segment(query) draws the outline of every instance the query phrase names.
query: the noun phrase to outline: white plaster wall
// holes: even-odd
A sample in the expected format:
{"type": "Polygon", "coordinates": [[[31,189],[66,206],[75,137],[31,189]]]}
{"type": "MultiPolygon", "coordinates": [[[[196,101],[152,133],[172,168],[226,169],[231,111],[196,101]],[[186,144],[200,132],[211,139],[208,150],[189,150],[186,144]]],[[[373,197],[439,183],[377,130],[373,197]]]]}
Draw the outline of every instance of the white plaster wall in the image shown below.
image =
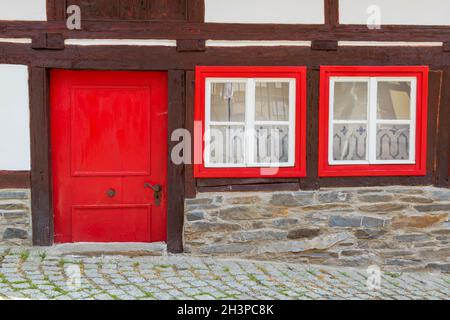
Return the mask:
{"type": "Polygon", "coordinates": [[[0,170],[30,170],[30,143],[29,120],[29,103],[28,80],[28,70],[27,66],[19,65],[10,65],[0,64],[0,170]]]}
{"type": "Polygon", "coordinates": [[[450,25],[450,0],[340,0],[339,5],[340,24],[367,24],[367,20],[370,15],[367,11],[370,6],[375,5],[380,8],[381,25],[391,24],[396,25],[450,25]]]}
{"type": "Polygon", "coordinates": [[[0,20],[6,20],[29,21],[47,21],[46,8],[46,0],[0,0],[0,20]]]}
{"type": "Polygon", "coordinates": [[[324,0],[205,0],[205,22],[230,23],[268,23],[291,24],[324,24],[324,0]]]}

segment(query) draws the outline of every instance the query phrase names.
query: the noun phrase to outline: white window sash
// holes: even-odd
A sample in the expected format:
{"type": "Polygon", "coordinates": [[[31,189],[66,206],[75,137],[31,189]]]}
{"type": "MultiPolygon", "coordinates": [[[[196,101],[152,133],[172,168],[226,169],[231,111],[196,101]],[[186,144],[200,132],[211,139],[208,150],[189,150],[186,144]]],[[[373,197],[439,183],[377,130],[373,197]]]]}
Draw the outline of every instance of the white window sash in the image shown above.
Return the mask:
{"type": "Polygon", "coordinates": [[[245,137],[246,142],[245,155],[246,155],[245,160],[246,165],[255,163],[254,156],[255,143],[254,139],[255,127],[254,121],[255,121],[256,90],[255,85],[255,79],[248,79],[247,86],[247,91],[245,109],[245,137]]]}
{"type": "MultiPolygon", "coordinates": [[[[378,124],[405,125],[409,125],[410,129],[409,146],[409,160],[377,160],[376,156],[372,161],[373,164],[416,164],[415,157],[416,133],[416,119],[417,97],[417,78],[413,77],[377,77],[372,81],[376,82],[376,86],[378,87],[378,82],[390,81],[394,81],[411,82],[410,112],[410,120],[394,120],[378,119],[375,110],[376,123],[375,128],[378,124]]],[[[377,107],[375,100],[375,108],[377,107]]],[[[376,136],[376,130],[375,133],[376,136]]]]}
{"type": "Polygon", "coordinates": [[[290,78],[207,78],[205,84],[205,133],[204,137],[205,141],[204,156],[205,167],[210,168],[234,168],[283,167],[291,167],[295,166],[296,122],[296,79],[290,78]],[[237,82],[246,84],[245,113],[245,122],[239,122],[211,121],[211,85],[215,83],[225,83],[227,82],[237,82]],[[255,116],[256,96],[256,82],[289,82],[289,121],[257,121],[255,116]],[[278,163],[257,163],[254,158],[255,154],[255,127],[258,125],[284,125],[288,126],[289,137],[288,162],[278,163]],[[225,126],[245,126],[243,146],[244,150],[244,163],[211,163],[210,158],[210,150],[211,128],[218,125],[225,126]]]}
{"type": "Polygon", "coordinates": [[[385,164],[415,164],[416,126],[417,90],[417,79],[414,77],[331,77],[329,85],[329,133],[328,161],[330,165],[349,165],[364,164],[368,165],[385,164]],[[368,101],[367,120],[334,120],[334,88],[336,82],[368,82],[368,101]],[[377,100],[378,82],[383,82],[386,81],[411,82],[410,113],[410,120],[399,120],[377,119],[377,100]],[[366,161],[356,160],[334,160],[334,143],[333,139],[334,133],[334,124],[365,124],[367,129],[366,152],[366,161]],[[377,127],[379,124],[402,125],[407,125],[410,127],[409,148],[409,159],[405,160],[377,160],[377,127]]]}
{"type": "MultiPolygon", "coordinates": [[[[329,93],[330,91],[329,106],[329,134],[328,161],[330,165],[340,165],[363,164],[370,164],[368,160],[334,160],[334,124],[361,124],[365,125],[368,133],[369,127],[369,97],[368,95],[367,111],[366,109],[367,119],[349,120],[334,120],[334,90],[336,82],[360,82],[367,83],[369,89],[370,81],[370,77],[334,77],[330,79],[330,86],[329,93]]],[[[366,148],[366,159],[368,159],[368,148],[366,148]]]]}
{"type": "Polygon", "coordinates": [[[377,138],[377,96],[378,88],[376,78],[370,78],[369,82],[368,93],[369,110],[368,113],[367,143],[368,155],[368,160],[370,164],[374,164],[374,161],[376,161],[376,154],[377,150],[376,146],[377,138]]]}

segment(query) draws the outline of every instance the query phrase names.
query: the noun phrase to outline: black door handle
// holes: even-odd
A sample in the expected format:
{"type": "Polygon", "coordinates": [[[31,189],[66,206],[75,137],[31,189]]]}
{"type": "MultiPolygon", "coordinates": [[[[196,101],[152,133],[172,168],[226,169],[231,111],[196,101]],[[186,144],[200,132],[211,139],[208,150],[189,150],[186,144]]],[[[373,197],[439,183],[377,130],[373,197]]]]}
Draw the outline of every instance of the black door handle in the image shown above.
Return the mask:
{"type": "Polygon", "coordinates": [[[154,201],[155,206],[159,206],[160,202],[161,202],[161,198],[162,186],[159,184],[153,185],[147,182],[145,183],[144,184],[144,188],[149,188],[153,190],[154,194],[154,198],[155,202],[154,201]]]}

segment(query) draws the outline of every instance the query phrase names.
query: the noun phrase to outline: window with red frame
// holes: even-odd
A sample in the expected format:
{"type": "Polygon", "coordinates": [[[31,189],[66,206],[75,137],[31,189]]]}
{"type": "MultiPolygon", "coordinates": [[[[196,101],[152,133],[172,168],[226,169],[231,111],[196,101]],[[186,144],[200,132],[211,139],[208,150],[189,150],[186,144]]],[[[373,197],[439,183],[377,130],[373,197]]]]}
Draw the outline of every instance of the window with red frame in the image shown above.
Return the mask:
{"type": "Polygon", "coordinates": [[[321,67],[321,79],[319,117],[319,176],[325,177],[350,176],[402,176],[406,175],[417,176],[426,174],[427,91],[428,83],[428,67],[331,67],[321,67]]]}
{"type": "Polygon", "coordinates": [[[269,177],[301,177],[306,175],[306,67],[209,67],[196,67],[196,95],[195,114],[196,128],[202,127],[195,132],[195,152],[200,155],[194,166],[194,176],[200,178],[246,178],[269,177]]]}

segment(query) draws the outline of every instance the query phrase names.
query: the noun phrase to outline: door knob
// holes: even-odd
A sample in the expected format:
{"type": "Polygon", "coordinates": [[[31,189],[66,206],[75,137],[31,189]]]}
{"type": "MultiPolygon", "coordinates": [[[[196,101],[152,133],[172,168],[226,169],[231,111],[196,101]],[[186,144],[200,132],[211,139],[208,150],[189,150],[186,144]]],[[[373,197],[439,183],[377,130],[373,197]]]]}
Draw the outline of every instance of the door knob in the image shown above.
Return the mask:
{"type": "Polygon", "coordinates": [[[113,198],[116,194],[116,190],[112,188],[111,188],[107,190],[106,193],[108,197],[113,198]]]}
{"type": "Polygon", "coordinates": [[[161,201],[161,197],[162,187],[160,184],[153,185],[147,182],[145,183],[144,184],[144,188],[149,188],[153,190],[154,194],[154,202],[155,206],[159,206],[161,201]]]}

